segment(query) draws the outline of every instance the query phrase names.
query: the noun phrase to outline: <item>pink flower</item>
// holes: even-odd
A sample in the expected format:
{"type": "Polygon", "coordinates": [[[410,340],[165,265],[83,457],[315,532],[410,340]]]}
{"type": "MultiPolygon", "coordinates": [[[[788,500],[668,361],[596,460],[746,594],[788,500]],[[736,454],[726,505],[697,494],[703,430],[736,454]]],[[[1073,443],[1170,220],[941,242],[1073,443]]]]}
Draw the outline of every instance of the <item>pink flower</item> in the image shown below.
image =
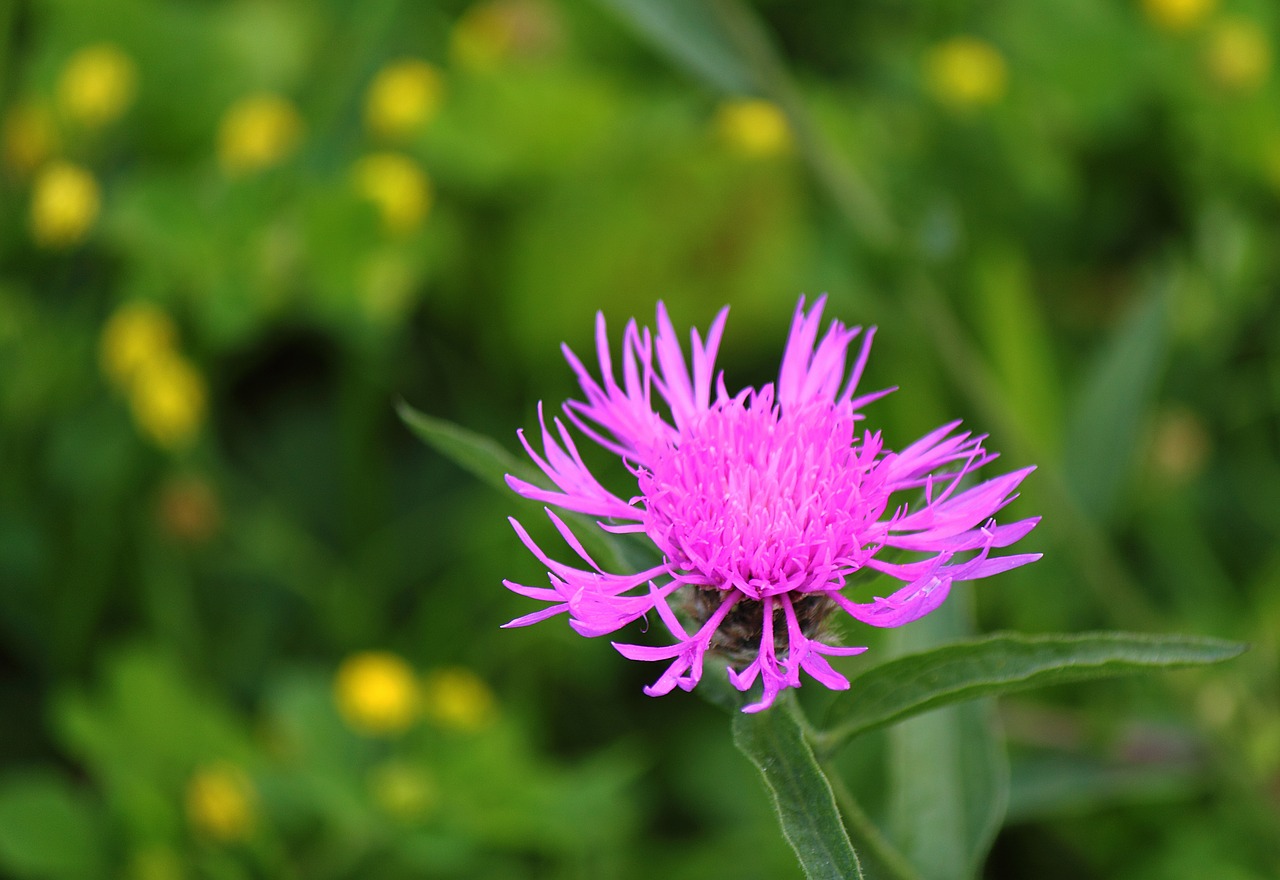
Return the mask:
{"type": "Polygon", "coordinates": [[[657,335],[629,321],[622,341],[621,382],[615,376],[603,315],[597,315],[598,380],[566,346],[564,351],[586,398],[565,403],[565,417],[591,440],[618,455],[637,482],[638,494],[625,500],[606,489],[587,469],[563,420],[541,418],[542,454],[519,432],[523,446],[556,488],[548,490],[508,475],[508,484],[522,496],[593,517],[610,533],[643,533],[661,555],[662,563],[632,574],[607,573],[593,560],[564,521],[547,507],[547,515],[580,561],[571,566],[550,558],[512,518],[518,537],[549,570],[549,589],[504,582],[514,592],[552,604],[506,624],[520,627],[567,611],[570,625],[584,636],[605,636],[655,610],[676,643],[660,647],[613,643],[627,659],[669,661],[669,667],[645,693],[655,696],[697,685],[708,651],[720,652],[742,668],[729,671],[733,685],[744,692],[760,679],[763,695],[744,711],[762,711],[785,687],[799,687],[801,671],[834,690],[850,686],[825,658],[862,653],[865,647],[834,647],[823,640],[825,622],[837,609],[872,627],[895,627],[914,621],[941,605],[954,582],[985,577],[1037,560],[1041,554],[990,555],[1027,535],[1039,517],[998,526],[992,516],[1011,501],[1030,467],[962,488],[966,476],[996,457],[953,421],[898,452],[887,449],[879,433],[858,429],[863,407],[891,390],[857,394],[875,328],[866,332],[850,370],[850,346],[862,331],[836,322],[817,340],[825,296],[807,312],[800,298],[776,383],[729,393],[713,365],[729,309],[720,311],[704,340],[691,330],[690,366],[662,303],[657,306],[657,335]],[[843,593],[858,572],[883,574],[902,584],[888,595],[859,603],[843,593]]]}

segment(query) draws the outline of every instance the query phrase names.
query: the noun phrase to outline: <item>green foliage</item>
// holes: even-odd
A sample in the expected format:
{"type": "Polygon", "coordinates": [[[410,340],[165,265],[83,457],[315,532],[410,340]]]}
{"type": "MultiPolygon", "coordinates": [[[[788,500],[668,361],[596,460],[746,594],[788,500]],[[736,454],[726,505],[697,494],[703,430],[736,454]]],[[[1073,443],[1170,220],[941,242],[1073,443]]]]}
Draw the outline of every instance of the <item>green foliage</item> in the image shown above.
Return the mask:
{"type": "Polygon", "coordinates": [[[776,709],[755,714],[740,713],[733,720],[733,741],[761,771],[778,815],[783,833],[795,851],[807,878],[862,878],[862,871],[844,827],[829,784],[818,765],[797,718],[793,698],[779,699],[776,709]]]}
{"type": "MultiPolygon", "coordinates": [[[[1280,775],[1280,506],[1277,424],[1280,131],[1275,12],[1262,3],[1218,4],[1183,22],[1158,3],[878,4],[652,0],[300,3],[20,0],[0,6],[0,766],[0,874],[22,878],[644,877],[800,877],[778,817],[810,870],[850,870],[845,830],[867,877],[1269,877],[1278,862],[1273,784],[1280,775]],[[865,383],[903,388],[866,413],[892,446],[957,417],[1005,455],[997,467],[1039,466],[1006,515],[1045,517],[1029,540],[1045,559],[983,585],[971,630],[1059,634],[974,636],[939,615],[888,639],[853,627],[839,636],[870,651],[835,663],[854,685],[835,696],[807,684],[792,708],[731,721],[777,800],[777,816],[713,710],[679,694],[649,701],[639,688],[653,674],[555,622],[499,631],[531,606],[499,585],[545,578],[502,521],[515,513],[539,540],[558,541],[540,509],[505,490],[505,473],[540,478],[510,438],[577,391],[557,349],[562,341],[591,363],[595,311],[606,314],[611,340],[662,297],[681,327],[733,306],[720,360],[730,387],[771,381],[795,296],[825,292],[841,320],[880,327],[865,383]],[[337,710],[333,678],[343,659],[371,647],[394,652],[419,676],[463,666],[493,691],[492,725],[464,731],[422,710],[400,735],[358,734],[337,710]],[[141,302],[167,321],[149,356],[191,422],[175,436],[107,355],[110,322],[141,302]],[[404,59],[433,65],[440,100],[396,135],[371,124],[366,99],[381,74],[404,59]],[[279,96],[297,117],[296,137],[257,166],[223,142],[232,107],[261,92],[279,96]],[[963,35],[988,43],[1004,70],[967,104],[935,70],[936,50],[963,35]],[[786,119],[790,144],[756,153],[722,124],[727,100],[766,98],[786,119]],[[110,73],[66,84],[78,52],[107,43],[132,63],[134,86],[108,119],[110,73]],[[356,171],[365,157],[390,152],[426,178],[372,193],[356,171]],[[97,193],[40,195],[59,162],[82,169],[97,193]],[[1244,641],[1253,649],[1226,666],[1132,679],[1118,675],[1233,658],[1244,641]],[[208,805],[241,806],[213,824],[208,805]]],[[[652,547],[573,521],[600,565],[618,572],[650,564],[652,547]]],[[[580,448],[607,486],[625,489],[630,474],[584,439],[580,448]]]]}

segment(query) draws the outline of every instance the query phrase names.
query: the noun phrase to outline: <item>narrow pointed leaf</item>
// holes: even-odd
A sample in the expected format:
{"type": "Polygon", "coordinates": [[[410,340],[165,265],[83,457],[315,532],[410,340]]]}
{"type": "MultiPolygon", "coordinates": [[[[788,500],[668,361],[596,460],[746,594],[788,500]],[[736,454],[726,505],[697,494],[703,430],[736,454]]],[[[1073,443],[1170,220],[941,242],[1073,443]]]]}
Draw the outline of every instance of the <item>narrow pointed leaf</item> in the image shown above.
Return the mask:
{"type": "Polygon", "coordinates": [[[999,634],[949,645],[884,663],[857,678],[846,696],[836,703],[828,718],[829,729],[817,737],[821,748],[834,749],[851,737],[943,705],[1052,684],[1110,677],[1150,670],[1210,664],[1233,658],[1247,649],[1244,644],[1209,638],[1178,635],[1163,636],[1127,633],[1090,633],[1075,635],[1033,635],[999,634]]]}
{"type": "Polygon", "coordinates": [[[1066,427],[1064,468],[1069,487],[1082,506],[1103,520],[1113,511],[1132,479],[1139,436],[1155,397],[1158,380],[1165,361],[1170,333],[1166,290],[1159,284],[1134,308],[1099,355],[1080,390],[1066,427]]]}
{"type": "MultiPolygon", "coordinates": [[[[542,473],[535,467],[519,459],[491,438],[468,430],[454,423],[426,415],[401,400],[396,406],[399,416],[418,438],[460,467],[492,487],[516,499],[504,480],[507,473],[542,487],[552,488],[542,473]]],[[[614,535],[601,529],[594,518],[562,511],[559,516],[575,525],[575,534],[600,563],[619,572],[638,571],[653,565],[638,542],[626,536],[614,535]]],[[[518,498],[519,503],[541,510],[542,504],[518,498]]]]}
{"type": "MultiPolygon", "coordinates": [[[[987,699],[939,708],[906,720],[888,731],[889,757],[889,810],[887,831],[897,850],[908,859],[924,880],[967,880],[977,875],[1005,815],[1009,789],[1009,768],[1003,737],[995,721],[993,700],[987,699]]],[[[972,633],[972,591],[962,590],[939,609],[912,626],[894,630],[890,643],[896,651],[917,650],[972,633]]]]}
{"type": "Polygon", "coordinates": [[[602,5],[610,9],[658,49],[695,75],[719,89],[731,93],[750,93],[757,89],[757,78],[748,61],[741,56],[709,4],[684,0],[598,0],[602,5]]]}
{"type": "Polygon", "coordinates": [[[788,695],[779,699],[772,709],[754,714],[737,713],[732,722],[734,743],[761,771],[777,812],[784,835],[795,851],[809,880],[845,880],[863,877],[858,860],[845,829],[828,780],[816,761],[795,713],[794,702],[788,695]]]}

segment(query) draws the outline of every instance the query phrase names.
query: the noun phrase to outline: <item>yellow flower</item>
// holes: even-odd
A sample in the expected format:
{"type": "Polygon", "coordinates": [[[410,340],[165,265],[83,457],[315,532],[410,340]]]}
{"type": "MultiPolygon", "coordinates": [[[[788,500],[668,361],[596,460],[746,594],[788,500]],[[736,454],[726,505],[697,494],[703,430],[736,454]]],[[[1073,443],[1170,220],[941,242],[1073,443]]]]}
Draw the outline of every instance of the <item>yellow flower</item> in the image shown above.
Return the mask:
{"type": "Polygon", "coordinates": [[[535,57],[553,50],[560,41],[560,26],[553,9],[539,0],[490,0],[472,5],[456,22],[450,34],[449,51],[452,61],[465,69],[480,72],[496,70],[507,59],[513,57],[535,57]]]}
{"type": "Polygon", "coordinates": [[[101,205],[100,186],[86,169],[66,161],[56,161],[44,167],[34,181],[31,204],[30,221],[34,240],[42,246],[52,248],[66,248],[81,242],[86,236],[97,218],[101,205]]]}
{"type": "Polygon", "coordinates": [[[137,69],[132,59],[114,44],[100,43],[83,48],[74,54],[63,69],[57,84],[58,100],[67,117],[90,128],[100,127],[118,119],[132,103],[136,91],[137,69]]]}
{"type": "Polygon", "coordinates": [[[746,156],[759,157],[775,156],[789,152],[792,146],[792,135],[786,116],[776,104],[762,99],[734,99],[723,102],[717,109],[713,124],[718,135],[732,150],[746,156]]]}
{"type": "Polygon", "coordinates": [[[496,704],[494,696],[486,683],[471,671],[460,666],[436,670],[427,676],[423,685],[423,709],[428,718],[439,727],[467,732],[479,730],[490,724],[496,715],[496,704]]]}
{"type": "Polygon", "coordinates": [[[360,195],[374,204],[378,210],[385,230],[392,235],[404,235],[416,229],[425,218],[430,208],[432,196],[430,182],[425,172],[411,158],[395,153],[375,153],[357,160],[353,169],[354,184],[360,195]]]}
{"type": "Polygon", "coordinates": [[[129,392],[129,400],[135,423],[141,432],[165,450],[176,451],[189,447],[195,439],[204,420],[206,409],[206,393],[204,379],[191,363],[176,352],[146,360],[135,373],[129,392]]]}
{"type": "Polygon", "coordinates": [[[31,173],[48,159],[57,147],[58,138],[52,115],[46,106],[32,102],[20,102],[11,106],[5,116],[3,127],[3,160],[7,167],[23,175],[31,173]]]}
{"type": "Polygon", "coordinates": [[[121,390],[128,390],[132,385],[134,377],[143,365],[160,357],[167,357],[173,352],[177,333],[176,328],[171,318],[157,306],[146,302],[138,301],[119,306],[103,327],[99,347],[100,361],[104,374],[121,390]]]}
{"type": "Polygon", "coordinates": [[[371,651],[352,655],[340,665],[334,684],[335,700],[341,716],[356,731],[370,735],[387,735],[404,732],[416,719],[419,707],[419,690],[414,671],[402,658],[389,652],[371,651]]]}
{"type": "Polygon", "coordinates": [[[406,59],[388,65],[379,72],[367,90],[365,104],[365,121],[370,130],[377,135],[389,138],[403,139],[412,135],[436,116],[442,103],[444,87],[440,72],[432,65],[417,59],[406,59]]]}
{"type": "Polygon", "coordinates": [[[1205,59],[1210,78],[1220,87],[1233,91],[1251,91],[1261,86],[1267,79],[1271,63],[1271,48],[1265,33],[1254,21],[1243,18],[1227,18],[1217,23],[1210,34],[1205,59]]]}
{"type": "Polygon", "coordinates": [[[1218,0],[1142,0],[1143,11],[1150,22],[1157,27],[1170,32],[1187,32],[1201,22],[1217,7],[1218,0]]]}
{"type": "Polygon", "coordinates": [[[218,158],[223,169],[230,176],[238,176],[268,168],[281,162],[295,150],[302,136],[303,123],[299,113],[289,101],[275,94],[263,93],[245,97],[235,103],[223,114],[218,133],[218,158]]]}
{"type": "Polygon", "coordinates": [[[1007,68],[1004,58],[995,47],[981,40],[967,36],[957,36],[935,46],[929,50],[925,62],[926,85],[937,100],[956,109],[965,109],[996,103],[1004,96],[1007,86],[1007,68]]]}
{"type": "Polygon", "coordinates": [[[188,781],[185,794],[185,805],[188,822],[200,834],[219,842],[228,843],[243,840],[250,835],[257,821],[254,789],[246,774],[237,766],[223,762],[198,769],[188,781]]]}
{"type": "Polygon", "coordinates": [[[375,768],[369,779],[369,788],[374,801],[385,813],[395,818],[406,821],[420,818],[434,806],[437,800],[436,788],[430,776],[420,767],[401,761],[389,761],[375,768]]]}

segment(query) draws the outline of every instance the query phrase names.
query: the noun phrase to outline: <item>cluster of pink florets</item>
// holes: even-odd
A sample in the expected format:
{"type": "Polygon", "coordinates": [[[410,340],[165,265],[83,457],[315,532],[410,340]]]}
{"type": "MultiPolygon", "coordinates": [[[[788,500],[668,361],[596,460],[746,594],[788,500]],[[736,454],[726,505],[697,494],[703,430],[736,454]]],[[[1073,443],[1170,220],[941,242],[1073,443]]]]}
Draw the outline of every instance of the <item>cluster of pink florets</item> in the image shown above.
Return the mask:
{"type": "Polygon", "coordinates": [[[561,518],[548,508],[550,520],[586,567],[566,565],[549,558],[513,518],[520,540],[549,568],[549,589],[506,582],[509,589],[552,605],[507,624],[519,627],[566,611],[575,630],[590,637],[611,633],[652,611],[665,623],[676,644],[658,647],[613,643],[630,659],[671,661],[665,673],[646,692],[655,696],[679,687],[689,691],[700,679],[706,653],[715,650],[746,665],[729,673],[733,686],[746,691],[760,678],[763,694],[747,711],[767,708],[783,687],[799,687],[801,670],[834,690],[850,686],[824,657],[860,653],[866,648],[833,646],[822,641],[825,620],[837,607],[863,623],[889,628],[917,619],[942,604],[953,582],[992,575],[1038,559],[1038,554],[990,556],[1029,533],[1037,517],[999,526],[991,517],[1011,500],[1030,467],[961,489],[963,478],[993,458],[976,438],[947,424],[899,452],[885,450],[880,433],[857,430],[863,406],[893,389],[856,395],[874,334],[833,322],[819,341],[822,298],[807,313],[800,299],[776,383],[729,394],[713,366],[728,311],[721,310],[704,340],[691,331],[691,370],[664,307],[659,303],[657,337],[630,321],[622,337],[622,383],[617,382],[602,315],[597,319],[598,381],[567,347],[565,353],[581,384],[586,399],[565,404],[566,418],[594,441],[619,455],[637,479],[638,495],[626,501],[605,489],[588,471],[563,420],[541,421],[542,454],[520,432],[525,448],[556,488],[548,490],[510,476],[507,481],[520,495],[593,517],[608,531],[644,533],[662,555],[662,564],[629,575],[602,571],[561,518]],[[857,603],[843,594],[851,575],[861,571],[880,573],[903,582],[890,596],[857,603]],[[891,562],[878,558],[886,548],[908,551],[913,561],[891,562]],[[864,338],[850,370],[850,346],[860,334],[864,338]],[[655,392],[665,405],[666,415],[655,409],[655,392]]]}

